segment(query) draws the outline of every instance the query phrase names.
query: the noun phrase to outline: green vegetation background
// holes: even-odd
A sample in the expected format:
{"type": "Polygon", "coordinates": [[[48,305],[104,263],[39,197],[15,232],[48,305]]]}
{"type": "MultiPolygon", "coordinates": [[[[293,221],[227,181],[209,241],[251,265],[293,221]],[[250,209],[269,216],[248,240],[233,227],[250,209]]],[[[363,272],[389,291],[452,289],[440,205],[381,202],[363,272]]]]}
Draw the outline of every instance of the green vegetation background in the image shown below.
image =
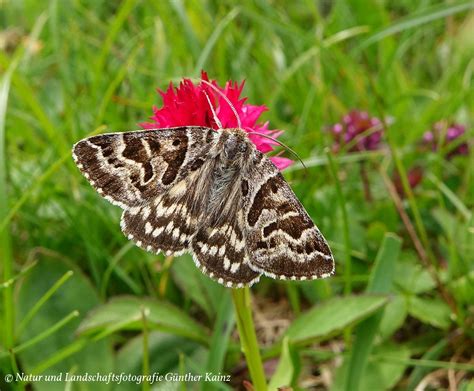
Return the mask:
{"type": "MultiPolygon", "coordinates": [[[[187,255],[174,260],[145,253],[123,238],[119,226],[120,210],[99,197],[80,175],[69,154],[73,143],[93,133],[136,129],[138,122],[148,119],[153,104],[161,105],[156,90],[184,77],[199,77],[202,68],[222,85],[228,80],[246,80],[244,93],[252,104],[267,104],[271,127],[286,130],[281,139],[299,153],[309,168],[306,174],[298,164],[284,173],[303,204],[330,242],[337,262],[336,276],[328,280],[298,283],[264,280],[252,289],[255,321],[271,389],[290,384],[296,389],[414,389],[421,381],[433,387],[472,390],[473,355],[474,251],[472,210],[474,153],[446,160],[445,151],[420,151],[419,139],[438,120],[463,123],[469,129],[460,142],[472,140],[474,97],[474,7],[472,2],[441,1],[239,1],[0,1],[0,256],[1,268],[0,339],[0,389],[24,390],[26,382],[4,383],[7,374],[154,373],[231,373],[232,382],[197,383],[157,382],[151,389],[240,389],[248,376],[236,333],[229,291],[201,275],[187,255]],[[332,141],[328,128],[354,107],[390,121],[381,150],[373,152],[328,154],[332,141]],[[420,185],[400,198],[390,185],[398,167],[402,183],[415,165],[424,171],[420,185]],[[368,200],[364,192],[364,172],[373,198],[368,200]]],[[[148,385],[92,383],[38,382],[31,383],[34,390],[149,389],[148,385]]]]}

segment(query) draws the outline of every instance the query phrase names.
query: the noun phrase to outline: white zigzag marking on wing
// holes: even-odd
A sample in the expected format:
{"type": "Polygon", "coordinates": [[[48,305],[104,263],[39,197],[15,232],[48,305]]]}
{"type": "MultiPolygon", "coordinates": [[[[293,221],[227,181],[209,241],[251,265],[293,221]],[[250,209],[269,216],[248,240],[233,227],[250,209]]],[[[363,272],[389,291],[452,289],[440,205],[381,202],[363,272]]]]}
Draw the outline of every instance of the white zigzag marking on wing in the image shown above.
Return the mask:
{"type": "MultiPolygon", "coordinates": [[[[317,234],[321,235],[317,229],[315,228],[317,227],[310,227],[312,228],[308,228],[303,231],[300,238],[296,239],[284,231],[279,229],[271,232],[266,238],[265,236],[265,240],[268,240],[275,236],[281,235],[282,236],[289,241],[295,244],[299,244],[306,243],[307,237],[311,235],[310,234],[311,232],[315,232],[317,234]]],[[[318,253],[322,256],[327,259],[331,259],[333,258],[317,250],[314,250],[314,252],[318,253]]],[[[263,228],[262,230],[262,236],[263,234],[263,228]]]]}
{"type": "Polygon", "coordinates": [[[140,206],[134,206],[136,207],[132,207],[128,209],[128,212],[132,215],[137,215],[139,212],[141,208],[140,206]]]}
{"type": "Polygon", "coordinates": [[[153,230],[153,228],[151,224],[147,221],[145,224],[145,232],[147,235],[150,234],[153,230]]]}
{"type": "Polygon", "coordinates": [[[332,256],[325,254],[317,250],[313,250],[310,254],[299,254],[288,249],[287,245],[283,243],[277,246],[270,249],[271,250],[265,249],[260,249],[255,251],[256,256],[263,255],[268,258],[272,259],[277,257],[281,255],[285,255],[293,261],[302,263],[307,261],[312,255],[316,254],[329,261],[333,260],[332,256]]]}
{"type": "Polygon", "coordinates": [[[157,237],[164,231],[164,227],[162,225],[161,227],[155,228],[153,232],[152,231],[152,235],[153,237],[157,237]]]}
{"type": "Polygon", "coordinates": [[[240,263],[232,263],[231,268],[231,273],[236,273],[237,271],[240,267],[240,263]]]}
{"type": "Polygon", "coordinates": [[[173,232],[172,230],[172,235],[173,239],[178,239],[180,235],[180,231],[179,228],[174,228],[173,232]]]}
{"type": "Polygon", "coordinates": [[[229,270],[229,269],[231,265],[231,264],[230,260],[226,257],[224,257],[224,265],[223,265],[225,270],[229,270]]]}
{"type": "Polygon", "coordinates": [[[241,251],[245,246],[245,240],[238,240],[236,233],[234,229],[231,225],[226,224],[219,228],[220,229],[216,228],[214,229],[209,236],[209,238],[218,233],[222,234],[223,232],[228,238],[229,236],[229,241],[231,245],[235,248],[236,251],[241,251]]]}
{"type": "Polygon", "coordinates": [[[147,157],[151,158],[152,157],[152,153],[148,142],[146,139],[141,138],[140,140],[146,152],[147,156],[147,157]]]}
{"type": "MultiPolygon", "coordinates": [[[[260,274],[252,280],[247,283],[241,283],[243,282],[235,283],[231,281],[226,281],[225,282],[223,278],[221,283],[218,279],[217,282],[228,287],[234,288],[234,289],[238,288],[242,288],[247,285],[249,287],[256,283],[260,280],[261,274],[260,274]]],[[[193,260],[196,266],[197,267],[205,274],[215,281],[213,272],[208,272],[208,271],[207,267],[201,264],[196,253],[192,252],[191,252],[193,260]]],[[[262,271],[255,271],[258,273],[262,273],[262,271]]]]}
{"type": "Polygon", "coordinates": [[[147,205],[148,206],[144,206],[141,211],[143,218],[143,219],[147,219],[149,216],[151,212],[151,208],[147,205]]]}
{"type": "Polygon", "coordinates": [[[170,197],[177,197],[183,195],[185,192],[186,194],[187,187],[187,183],[183,180],[182,180],[177,183],[177,184],[170,188],[169,193],[170,197]]]}

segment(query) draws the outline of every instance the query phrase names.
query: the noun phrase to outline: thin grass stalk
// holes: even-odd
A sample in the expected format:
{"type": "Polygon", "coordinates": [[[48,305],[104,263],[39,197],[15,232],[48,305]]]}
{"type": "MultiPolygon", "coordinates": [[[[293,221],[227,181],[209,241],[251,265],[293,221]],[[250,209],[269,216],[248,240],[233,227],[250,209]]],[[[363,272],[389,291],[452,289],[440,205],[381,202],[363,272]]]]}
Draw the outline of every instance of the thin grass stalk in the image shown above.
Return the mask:
{"type": "MultiPolygon", "coordinates": [[[[330,173],[333,178],[336,188],[337,198],[342,215],[344,246],[344,295],[347,296],[351,294],[352,288],[352,263],[351,252],[352,252],[350,240],[349,225],[345,198],[342,189],[338,174],[338,166],[333,157],[329,149],[327,149],[326,152],[330,173]]],[[[350,343],[352,330],[348,326],[344,331],[344,340],[347,347],[350,343]]]]}
{"type": "MultiPolygon", "coordinates": [[[[149,355],[149,332],[148,328],[147,317],[150,312],[148,308],[142,308],[141,310],[143,326],[143,355],[142,374],[145,379],[149,376],[150,372],[149,355]]],[[[150,391],[150,383],[146,380],[144,380],[142,384],[142,391],[150,391]]]]}
{"type": "Polygon", "coordinates": [[[267,391],[267,385],[258,343],[256,336],[255,329],[252,316],[251,307],[250,291],[248,287],[241,289],[232,289],[232,297],[234,304],[238,329],[242,350],[245,356],[251,379],[255,390],[262,391],[267,391]]]}
{"type": "Polygon", "coordinates": [[[418,236],[416,231],[409,217],[405,211],[401,200],[396,191],[395,187],[386,173],[381,168],[380,172],[386,187],[402,220],[423,265],[430,274],[434,281],[441,296],[449,306],[453,312],[459,316],[459,313],[455,302],[440,279],[435,267],[432,262],[430,262],[426,251],[418,236]]]}
{"type": "Polygon", "coordinates": [[[73,271],[69,270],[42,296],[29,311],[24,317],[18,326],[18,330],[16,335],[17,337],[21,335],[26,326],[36,314],[42,307],[61,286],[73,276],[73,271]]]}
{"type": "Polygon", "coordinates": [[[63,361],[69,357],[85,348],[88,344],[88,339],[82,338],[75,341],[63,348],[55,352],[52,356],[48,357],[39,363],[37,366],[30,370],[31,375],[36,375],[41,374],[48,369],[52,367],[58,363],[63,361]]]}
{"type": "MultiPolygon", "coordinates": [[[[7,71],[0,82],[0,189],[3,189],[0,193],[0,221],[3,220],[8,213],[8,207],[7,178],[6,155],[5,141],[6,137],[5,130],[6,111],[8,104],[8,99],[10,88],[11,78],[20,58],[18,56],[10,65],[7,71]]],[[[3,321],[0,319],[3,325],[2,330],[4,335],[3,342],[7,348],[11,348],[14,343],[14,315],[13,292],[13,285],[7,285],[3,291],[3,321]]],[[[3,281],[9,281],[13,275],[13,260],[11,250],[11,240],[8,226],[4,226],[0,231],[0,257],[3,261],[3,281]]]]}
{"type": "MultiPolygon", "coordinates": [[[[10,349],[10,362],[12,370],[12,373],[15,374],[21,373],[17,363],[17,358],[15,354],[10,349]]],[[[16,383],[18,388],[17,390],[21,390],[24,391],[25,389],[25,383],[23,382],[18,382],[16,383]]]]}
{"type": "Polygon", "coordinates": [[[38,335],[32,338],[26,342],[13,348],[11,351],[15,354],[17,354],[33,346],[42,341],[63,327],[68,323],[79,316],[79,311],[75,310],[68,315],[57,322],[52,326],[38,335]]]}
{"type": "MultiPolygon", "coordinates": [[[[391,156],[394,162],[396,170],[400,178],[403,190],[406,196],[415,221],[415,229],[410,234],[421,259],[428,266],[428,270],[433,269],[432,273],[442,297],[447,303],[455,315],[458,325],[460,321],[460,312],[457,307],[456,302],[442,284],[438,275],[437,264],[436,260],[429,243],[427,232],[422,221],[421,215],[411,187],[409,181],[406,170],[400,158],[395,144],[392,139],[392,134],[388,130],[386,118],[384,111],[384,101],[381,94],[379,93],[375,82],[373,78],[369,76],[369,82],[372,88],[372,92],[376,98],[377,109],[383,125],[383,130],[387,140],[391,156]]],[[[395,202],[398,210],[404,222],[408,221],[410,224],[405,224],[407,228],[411,226],[411,221],[404,212],[403,208],[395,202]]],[[[391,194],[394,201],[399,198],[397,193],[392,191],[391,194]]],[[[363,57],[368,68],[369,61],[365,53],[363,57]]],[[[385,182],[387,183],[387,176],[385,175],[385,182]]]]}
{"type": "Polygon", "coordinates": [[[158,292],[159,292],[159,297],[161,298],[165,297],[166,291],[168,285],[169,277],[170,270],[174,259],[174,256],[167,256],[164,261],[163,265],[163,269],[161,275],[158,292]]]}
{"type": "Polygon", "coordinates": [[[345,282],[344,287],[344,295],[350,295],[352,290],[352,283],[351,278],[352,274],[351,255],[352,250],[350,241],[349,226],[345,197],[344,196],[338,174],[338,167],[330,151],[328,149],[326,153],[329,165],[330,174],[333,178],[335,184],[338,201],[342,216],[344,243],[344,278],[345,282]]]}

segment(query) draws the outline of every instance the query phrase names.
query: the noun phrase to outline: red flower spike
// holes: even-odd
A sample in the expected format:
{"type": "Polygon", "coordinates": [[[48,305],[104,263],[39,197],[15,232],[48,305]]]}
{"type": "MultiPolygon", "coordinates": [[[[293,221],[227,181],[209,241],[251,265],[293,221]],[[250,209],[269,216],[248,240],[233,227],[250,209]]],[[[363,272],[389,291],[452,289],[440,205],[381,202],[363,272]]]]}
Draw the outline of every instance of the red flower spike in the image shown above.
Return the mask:
{"type": "MultiPolygon", "coordinates": [[[[202,80],[209,82],[222,93],[219,93],[206,83],[201,82],[196,85],[189,79],[183,79],[177,88],[171,83],[166,91],[158,90],[163,100],[162,108],[153,107],[153,114],[150,118],[152,122],[144,122],[139,125],[145,129],[167,128],[178,126],[199,126],[208,127],[218,130],[219,126],[215,121],[208,99],[210,100],[214,110],[223,128],[233,128],[238,127],[238,121],[232,109],[224,97],[231,103],[240,119],[241,128],[247,132],[256,132],[276,138],[281,135],[282,131],[268,129],[268,122],[262,123],[256,123],[263,112],[269,110],[263,105],[259,106],[247,104],[247,98],[240,98],[245,82],[240,83],[228,81],[224,88],[220,87],[215,80],[209,81],[207,74],[203,71],[201,75],[202,80]]],[[[271,152],[277,143],[264,137],[250,133],[249,138],[256,145],[257,149],[263,153],[271,152]]],[[[280,171],[291,165],[293,161],[289,159],[275,156],[270,158],[280,171]]]]}

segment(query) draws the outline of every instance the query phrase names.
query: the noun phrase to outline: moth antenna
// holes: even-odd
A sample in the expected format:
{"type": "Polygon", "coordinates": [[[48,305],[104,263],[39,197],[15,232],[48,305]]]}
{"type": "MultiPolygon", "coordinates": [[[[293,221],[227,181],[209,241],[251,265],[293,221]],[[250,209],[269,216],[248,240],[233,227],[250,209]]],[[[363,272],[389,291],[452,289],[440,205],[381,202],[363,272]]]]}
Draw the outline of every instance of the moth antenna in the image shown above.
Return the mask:
{"type": "Polygon", "coordinates": [[[250,135],[252,134],[269,139],[273,141],[287,150],[295,156],[301,163],[305,170],[305,174],[307,174],[308,170],[302,159],[300,157],[294,150],[282,142],[268,135],[257,132],[248,132],[246,133],[250,135]]]}
{"type": "Polygon", "coordinates": [[[208,95],[205,91],[203,91],[205,95],[211,110],[213,114],[213,118],[217,125],[218,125],[219,129],[223,129],[222,126],[222,125],[216,113],[208,95]]]}
{"type": "Polygon", "coordinates": [[[205,80],[201,79],[201,82],[207,85],[221,96],[222,96],[231,109],[237,121],[238,127],[240,129],[242,128],[241,121],[239,116],[235,108],[225,94],[211,83],[205,80]]]}

